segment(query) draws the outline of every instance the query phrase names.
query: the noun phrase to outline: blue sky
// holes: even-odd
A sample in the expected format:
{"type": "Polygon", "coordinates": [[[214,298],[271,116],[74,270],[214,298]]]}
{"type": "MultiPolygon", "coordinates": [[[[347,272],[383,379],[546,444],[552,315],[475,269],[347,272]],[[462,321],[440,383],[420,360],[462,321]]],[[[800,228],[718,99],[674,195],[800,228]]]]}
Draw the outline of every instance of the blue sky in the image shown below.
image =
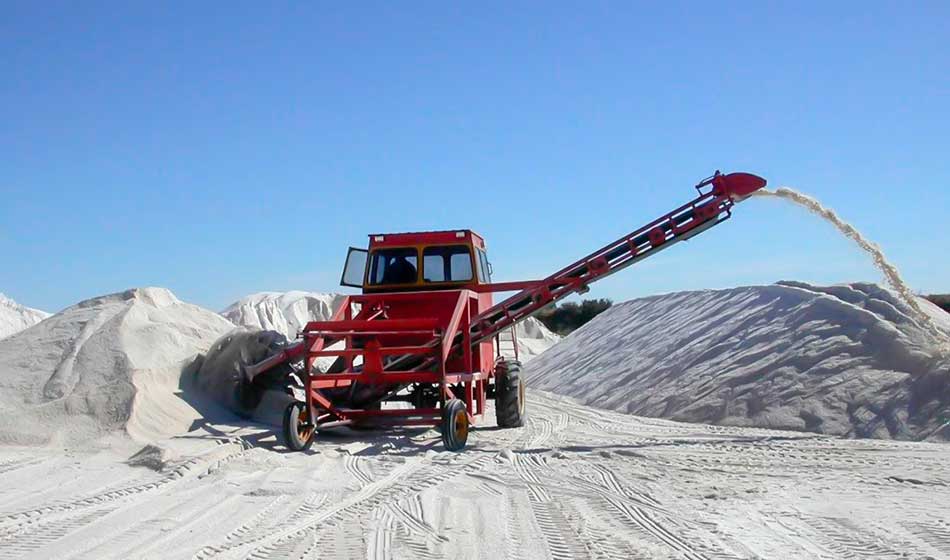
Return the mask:
{"type": "MultiPolygon", "coordinates": [[[[0,18],[0,290],[25,304],[54,311],[86,298],[135,286],[166,286],[181,298],[216,310],[254,290],[336,290],[346,246],[363,245],[369,232],[472,227],[487,238],[497,280],[539,278],[688,200],[695,182],[716,170],[753,172],[816,196],[880,244],[916,290],[950,292],[950,265],[946,260],[950,175],[950,2],[522,3],[361,3],[348,7],[321,3],[98,3],[9,2],[0,18]]],[[[867,258],[815,218],[775,200],[750,200],[738,206],[733,220],[596,286],[587,296],[625,299],[651,293],[797,279],[824,283],[880,279],[867,258]]]]}

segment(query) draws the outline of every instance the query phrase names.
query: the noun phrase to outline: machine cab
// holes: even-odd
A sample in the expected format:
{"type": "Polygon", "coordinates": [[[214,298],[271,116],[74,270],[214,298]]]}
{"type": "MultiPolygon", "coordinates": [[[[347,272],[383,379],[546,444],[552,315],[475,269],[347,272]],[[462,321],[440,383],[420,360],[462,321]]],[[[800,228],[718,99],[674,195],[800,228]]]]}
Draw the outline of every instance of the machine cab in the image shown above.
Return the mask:
{"type": "Polygon", "coordinates": [[[425,291],[469,288],[490,283],[491,268],[487,258],[484,240],[472,230],[444,231],[369,235],[369,250],[350,247],[341,279],[341,285],[361,288],[364,293],[411,291],[425,291]]]}

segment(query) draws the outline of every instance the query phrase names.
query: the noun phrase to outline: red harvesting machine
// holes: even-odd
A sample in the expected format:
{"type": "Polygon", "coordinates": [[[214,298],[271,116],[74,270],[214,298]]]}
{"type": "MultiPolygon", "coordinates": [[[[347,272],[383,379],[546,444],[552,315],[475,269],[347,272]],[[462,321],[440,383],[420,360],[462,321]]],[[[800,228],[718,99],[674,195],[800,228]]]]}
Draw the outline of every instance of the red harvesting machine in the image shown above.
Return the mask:
{"type": "Polygon", "coordinates": [[[729,219],[734,204],[767,184],[763,178],[745,173],[716,174],[697,184],[697,198],[539,281],[493,283],[483,238],[469,230],[369,235],[368,249],[350,248],[340,284],[360,288],[363,293],[346,297],[331,320],[308,322],[294,343],[245,370],[246,384],[282,365],[294,364],[288,377],[296,384],[295,394],[304,396],[287,407],[282,423],[287,447],[300,451],[310,446],[316,431],[337,426],[426,425],[440,427],[445,449],[458,450],[465,446],[470,426],[486,412],[486,399],[494,398],[497,425],[504,428],[521,426],[525,418],[525,381],[522,375],[514,326],[549,304],[574,293],[584,293],[592,283],[729,219]],[[315,365],[318,359],[329,357],[334,361],[324,372],[315,365]],[[517,292],[499,303],[493,303],[494,292],[517,292]],[[510,346],[511,358],[502,353],[503,344],[510,346]]]}

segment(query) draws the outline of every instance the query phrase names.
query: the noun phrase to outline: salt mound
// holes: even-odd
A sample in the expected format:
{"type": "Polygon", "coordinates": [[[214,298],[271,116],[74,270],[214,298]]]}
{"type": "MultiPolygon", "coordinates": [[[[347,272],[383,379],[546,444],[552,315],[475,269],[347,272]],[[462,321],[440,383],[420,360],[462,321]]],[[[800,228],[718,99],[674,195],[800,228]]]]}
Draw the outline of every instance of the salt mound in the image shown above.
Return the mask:
{"type": "Polygon", "coordinates": [[[918,300],[901,276],[897,267],[888,260],[879,246],[867,239],[857,228],[840,218],[835,211],[824,206],[816,199],[790,188],[782,187],[774,191],[762,189],[752,194],[756,196],[770,196],[777,197],[801,206],[834,226],[843,235],[851,240],[871,257],[874,264],[881,272],[888,283],[915,314],[918,320],[923,323],[938,340],[935,349],[941,355],[950,356],[950,347],[947,343],[946,336],[918,300]]]}
{"type": "Polygon", "coordinates": [[[297,291],[288,292],[262,292],[249,295],[227,307],[221,314],[235,324],[254,329],[276,331],[293,340],[308,321],[328,321],[346,296],[340,294],[297,291]]]}
{"type": "MultiPolygon", "coordinates": [[[[238,325],[253,329],[276,331],[293,340],[308,321],[318,321],[329,320],[342,303],[344,296],[340,294],[297,291],[288,292],[260,292],[245,297],[231,305],[223,311],[222,315],[238,325]]],[[[560,337],[550,331],[539,321],[532,317],[517,325],[517,335],[519,342],[519,355],[522,361],[528,361],[540,354],[559,341],[560,337]]]]}
{"type": "MultiPolygon", "coordinates": [[[[801,430],[858,437],[950,439],[950,362],[936,354],[933,333],[914,310],[890,291],[865,283],[827,287],[788,282],[776,285],[677,293],[639,299],[615,305],[531,363],[527,371],[532,386],[572,396],[587,404],[636,414],[684,421],[801,430]]],[[[945,313],[922,299],[919,304],[946,329],[950,329],[945,313]]]]}
{"type": "Polygon", "coordinates": [[[5,419],[0,428],[0,443],[31,445],[43,444],[66,445],[81,444],[111,433],[124,431],[137,440],[148,441],[183,431],[199,414],[176,395],[182,369],[196,354],[207,349],[213,341],[235,326],[215,313],[180,301],[168,290],[159,288],[142,288],[83,301],[18,334],[0,341],[0,415],[5,419]]]}
{"type": "Polygon", "coordinates": [[[535,318],[531,317],[520,323],[516,327],[516,334],[519,345],[519,360],[525,363],[532,360],[559,342],[561,337],[547,329],[542,322],[535,318]]]}
{"type": "Polygon", "coordinates": [[[0,292],[0,340],[30,327],[50,316],[50,314],[46,312],[24,306],[17,303],[0,292]]]}

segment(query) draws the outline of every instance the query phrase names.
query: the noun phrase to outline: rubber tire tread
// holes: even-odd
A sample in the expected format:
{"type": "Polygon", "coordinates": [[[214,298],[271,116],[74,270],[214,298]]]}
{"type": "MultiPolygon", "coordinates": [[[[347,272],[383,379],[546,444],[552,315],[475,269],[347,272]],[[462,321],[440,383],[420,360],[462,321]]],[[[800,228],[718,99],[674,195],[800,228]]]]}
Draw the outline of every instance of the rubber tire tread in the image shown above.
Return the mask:
{"type": "Polygon", "coordinates": [[[467,442],[468,434],[468,429],[462,439],[457,438],[455,433],[456,423],[456,415],[459,410],[466,410],[465,403],[460,399],[451,399],[446,404],[442,412],[442,422],[441,429],[442,440],[446,450],[451,451],[459,451],[464,448],[467,442]]]}
{"type": "Polygon", "coordinates": [[[305,405],[303,402],[298,401],[289,404],[286,408],[283,417],[283,428],[285,443],[290,450],[295,451],[304,451],[310,448],[314,439],[315,430],[311,430],[310,437],[305,440],[301,440],[297,427],[297,423],[300,413],[305,405]]]}
{"type": "Polygon", "coordinates": [[[521,393],[519,389],[524,382],[521,363],[515,360],[507,360],[497,368],[495,376],[495,409],[497,425],[502,428],[514,428],[523,426],[527,412],[523,404],[519,402],[521,393]]]}

